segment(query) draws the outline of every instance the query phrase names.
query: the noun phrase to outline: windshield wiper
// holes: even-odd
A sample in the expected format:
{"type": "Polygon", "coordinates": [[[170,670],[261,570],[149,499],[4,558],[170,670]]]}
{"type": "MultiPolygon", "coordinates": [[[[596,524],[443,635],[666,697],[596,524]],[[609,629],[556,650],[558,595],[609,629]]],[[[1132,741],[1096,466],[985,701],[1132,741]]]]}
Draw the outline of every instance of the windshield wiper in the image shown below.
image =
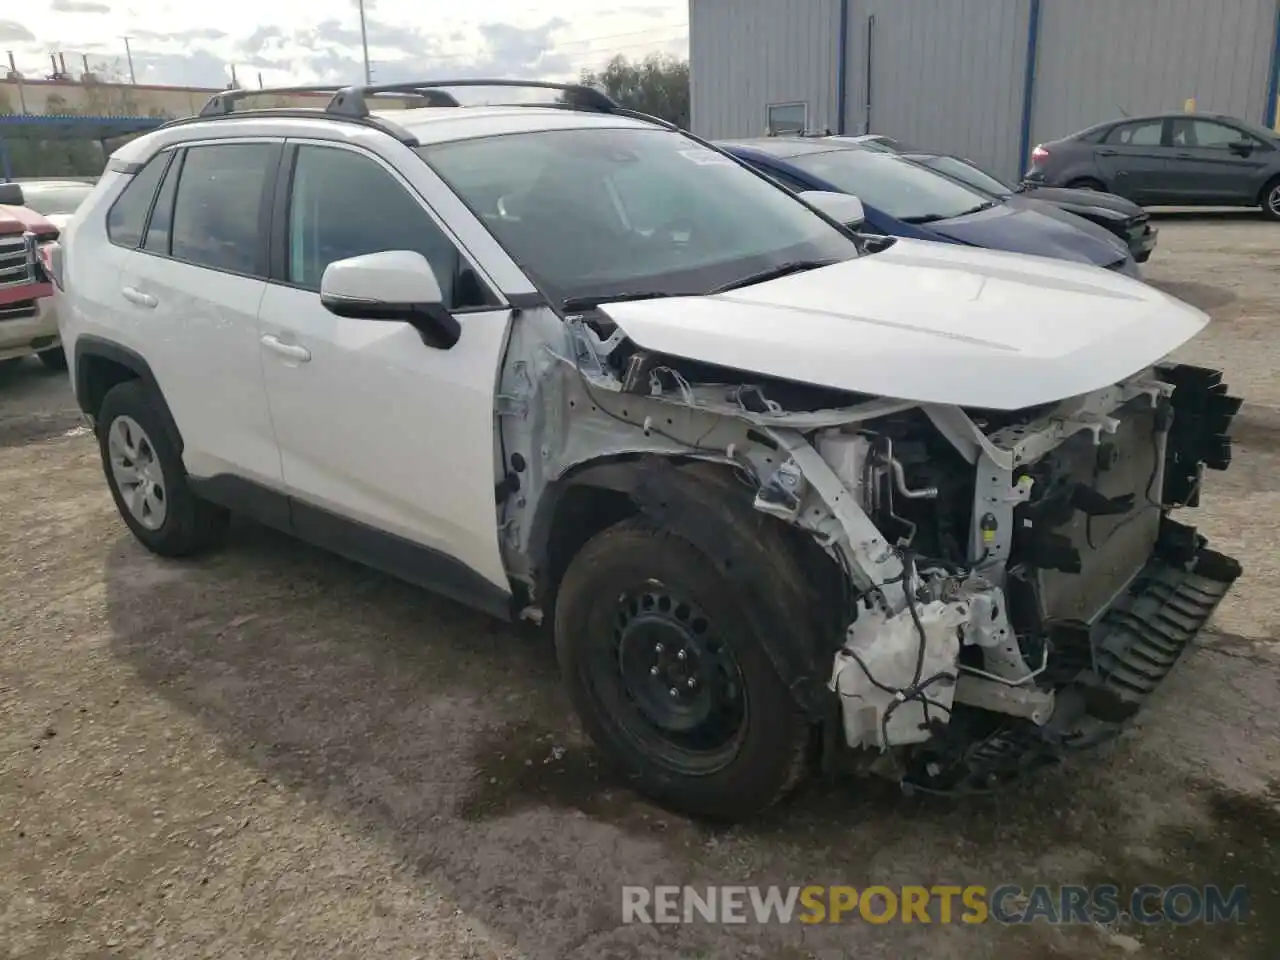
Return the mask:
{"type": "Polygon", "coordinates": [[[746,276],[712,289],[709,294],[718,294],[798,273],[820,268],[832,265],[841,261],[834,259],[824,260],[803,260],[791,261],[768,268],[746,276]]]}
{"type": "Polygon", "coordinates": [[[933,213],[901,218],[903,222],[915,225],[937,222],[943,220],[967,216],[990,209],[999,205],[999,200],[988,200],[973,207],[956,213],[933,213]]]}
{"type": "Polygon", "coordinates": [[[603,295],[596,297],[572,297],[564,299],[561,305],[565,311],[571,313],[586,312],[610,303],[638,301],[671,297],[682,295],[664,291],[632,291],[603,295]]]}

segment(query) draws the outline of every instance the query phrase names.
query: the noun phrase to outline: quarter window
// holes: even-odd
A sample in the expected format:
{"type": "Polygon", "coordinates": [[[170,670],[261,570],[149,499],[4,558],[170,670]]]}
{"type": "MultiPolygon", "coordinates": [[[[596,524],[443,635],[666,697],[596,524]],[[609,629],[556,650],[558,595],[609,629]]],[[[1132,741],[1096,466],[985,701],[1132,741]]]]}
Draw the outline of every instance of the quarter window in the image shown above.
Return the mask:
{"type": "Polygon", "coordinates": [[[170,158],[170,153],[162,153],[155,156],[135,174],[108,212],[106,227],[110,242],[133,249],[140,243],[154,195],[170,158]]]}
{"type": "Polygon", "coordinates": [[[254,275],[258,273],[260,242],[260,215],[263,191],[269,177],[274,176],[278,145],[263,142],[196,146],[187,149],[181,172],[172,219],[171,253],[173,257],[196,265],[239,274],[254,275]]]}
{"type": "Polygon", "coordinates": [[[484,286],[469,263],[422,206],[401,183],[373,159],[344,149],[301,146],[298,151],[290,199],[288,277],[290,284],[317,291],[324,271],[330,262],[377,252],[407,250],[420,253],[429,263],[438,280],[447,308],[456,309],[496,305],[496,298],[484,286]]]}

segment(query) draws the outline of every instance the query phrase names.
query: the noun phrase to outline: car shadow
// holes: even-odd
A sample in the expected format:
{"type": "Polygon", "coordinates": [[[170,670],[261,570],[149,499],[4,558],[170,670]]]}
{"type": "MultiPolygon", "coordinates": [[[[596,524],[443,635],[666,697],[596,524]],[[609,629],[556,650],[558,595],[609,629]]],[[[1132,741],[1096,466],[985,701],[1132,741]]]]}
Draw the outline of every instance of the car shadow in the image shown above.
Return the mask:
{"type": "MultiPolygon", "coordinates": [[[[1110,782],[1117,768],[1132,770],[1133,758],[1103,753],[1098,767],[1051,770],[1006,794],[960,800],[904,796],[890,784],[842,781],[811,786],[791,803],[749,824],[728,828],[696,823],[660,810],[631,792],[577,730],[544,635],[524,632],[255,526],[242,524],[221,552],[190,564],[159,560],[125,537],[111,546],[105,568],[107,611],[114,650],[149,688],[198,720],[229,752],[288,790],[391,848],[421,881],[530,957],[806,956],[881,950],[885,928],[860,924],[821,928],[684,926],[659,930],[620,925],[621,885],[736,883],[935,884],[1065,882],[1091,877],[1133,883],[1180,882],[1230,861],[1254,883],[1277,885],[1280,818],[1241,808],[1217,820],[1211,839],[1176,824],[1153,839],[1165,860],[1110,841],[1141,802],[1110,782]]],[[[893,953],[945,944],[968,956],[974,935],[959,927],[897,927],[893,953]]],[[[1008,956],[1048,956],[1043,930],[988,925],[982,936],[1008,956]]],[[[1222,927],[1163,956],[1246,956],[1239,929],[1222,927]]],[[[1178,930],[1142,935],[1149,948],[1182,943],[1178,930]]],[[[1088,927],[1064,934],[1066,941],[1095,949],[1098,932],[1088,927]]],[[[1168,770],[1157,764],[1149,773],[1170,790],[1168,770]]]]}
{"type": "Polygon", "coordinates": [[[1194,222],[1212,224],[1233,224],[1251,222],[1270,223],[1259,208],[1213,207],[1198,208],[1190,207],[1147,207],[1153,220],[1172,222],[1194,222]]]}
{"type": "Polygon", "coordinates": [[[61,435],[83,424],[83,418],[76,404],[66,372],[50,370],[33,357],[0,361],[0,447],[16,446],[61,435]]]}

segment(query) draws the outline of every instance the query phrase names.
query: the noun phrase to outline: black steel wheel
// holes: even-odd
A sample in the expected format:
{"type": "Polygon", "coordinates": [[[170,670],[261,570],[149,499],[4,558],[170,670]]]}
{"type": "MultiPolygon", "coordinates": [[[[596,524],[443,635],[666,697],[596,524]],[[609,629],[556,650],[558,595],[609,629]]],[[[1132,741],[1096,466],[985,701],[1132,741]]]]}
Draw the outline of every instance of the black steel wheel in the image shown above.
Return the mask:
{"type": "Polygon", "coordinates": [[[700,816],[734,820],[749,816],[782,798],[802,776],[809,729],[741,610],[741,589],[769,591],[769,584],[727,584],[695,547],[679,537],[634,520],[614,526],[593,538],[572,561],[559,589],[555,621],[557,650],[566,682],[587,731],[644,793],[674,808],[700,816]]]}

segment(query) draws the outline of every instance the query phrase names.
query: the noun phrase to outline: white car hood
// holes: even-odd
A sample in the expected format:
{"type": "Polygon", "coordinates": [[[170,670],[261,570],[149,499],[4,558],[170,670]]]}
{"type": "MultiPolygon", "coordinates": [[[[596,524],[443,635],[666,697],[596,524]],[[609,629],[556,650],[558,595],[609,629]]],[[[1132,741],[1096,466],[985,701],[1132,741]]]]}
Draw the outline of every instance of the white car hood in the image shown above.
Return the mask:
{"type": "Polygon", "coordinates": [[[1108,386],[1152,365],[1200,331],[1210,319],[1204,313],[1141,282],[1089,265],[931,242],[899,240],[884,252],[717,295],[609,304],[602,309],[640,348],[762,375],[904,400],[1006,410],[1062,400],[1108,386]]]}

